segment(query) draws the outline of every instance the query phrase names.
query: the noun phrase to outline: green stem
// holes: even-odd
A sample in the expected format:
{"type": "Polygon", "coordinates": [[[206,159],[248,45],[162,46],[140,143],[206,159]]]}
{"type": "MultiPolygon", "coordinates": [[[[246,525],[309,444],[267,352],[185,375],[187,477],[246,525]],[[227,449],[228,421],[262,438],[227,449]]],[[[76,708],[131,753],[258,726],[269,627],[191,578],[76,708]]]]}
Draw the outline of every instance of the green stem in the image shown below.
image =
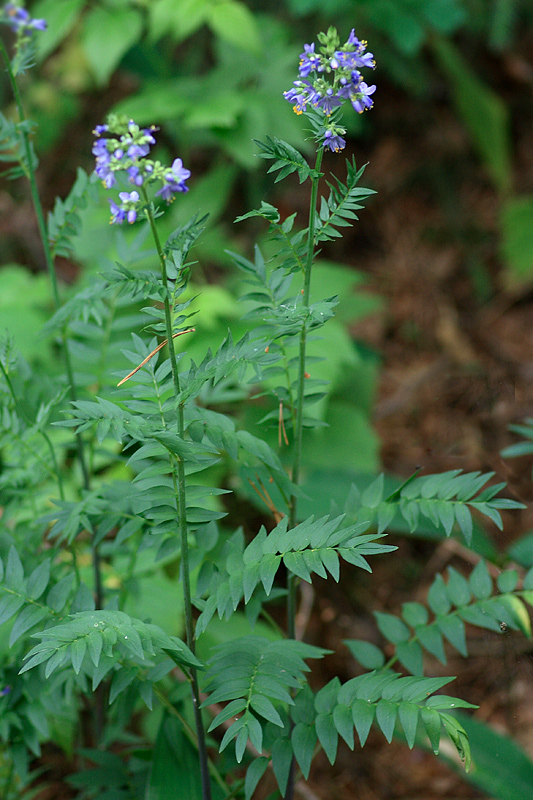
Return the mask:
{"type": "MultiPolygon", "coordinates": [[[[51,440],[44,430],[37,431],[42,435],[47,445],[49,451],[52,467],[49,466],[39,454],[32,451],[28,445],[24,445],[33,454],[36,459],[42,463],[46,470],[54,474],[57,481],[60,498],[62,501],[64,498],[64,492],[62,479],[55,453],[51,440]]],[[[34,424],[27,416],[19,402],[15,392],[8,373],[0,359],[0,367],[17,411],[19,415],[30,427],[34,424]]]]}
{"type": "MultiPolygon", "coordinates": [[[[168,699],[164,693],[160,689],[154,685],[153,688],[154,693],[158,698],[163,706],[169,713],[177,718],[182,724],[184,733],[192,744],[198,748],[198,739],[196,734],[187,721],[182,715],[168,699]]],[[[227,785],[222,776],[211,759],[208,759],[208,767],[214,779],[227,797],[230,790],[227,785]]]]}
{"type": "MultiPolygon", "coordinates": [[[[300,335],[297,402],[296,427],[294,434],[294,452],[292,476],[292,482],[298,485],[300,474],[302,447],[303,412],[305,389],[305,367],[307,336],[306,318],[305,318],[300,335]]],[[[305,307],[309,307],[312,268],[314,253],[314,242],[319,174],[312,178],[309,217],[307,251],[304,277],[303,294],[302,302],[305,307]]],[[[290,513],[290,527],[295,527],[297,519],[297,498],[292,495],[290,513]]],[[[317,153],[315,168],[315,172],[319,173],[323,156],[322,146],[317,153]]]]}
{"type": "MultiPolygon", "coordinates": [[[[21,131],[27,164],[25,170],[30,186],[30,190],[46,264],[51,281],[53,298],[55,310],[59,310],[60,304],[57,275],[53,258],[48,239],[46,224],[38,190],[33,162],[29,135],[26,130],[21,131]]],[[[17,108],[20,122],[25,122],[26,118],[19,90],[12,68],[8,53],[2,40],[0,38],[0,51],[6,65],[9,80],[17,108]]],[[[76,401],[77,396],[70,356],[67,344],[66,326],[61,330],[62,350],[72,403],[76,401]]],[[[83,441],[80,435],[76,434],[79,461],[82,472],[84,488],[89,490],[89,475],[86,464],[83,441]]]]}
{"type": "MultiPolygon", "coordinates": [[[[29,135],[25,129],[21,132],[27,165],[22,165],[29,181],[32,200],[35,212],[46,264],[51,283],[54,306],[56,311],[60,309],[60,300],[57,276],[54,260],[50,246],[44,214],[38,190],[29,135]]],[[[77,398],[77,394],[72,365],[68,348],[67,324],[61,328],[61,348],[69,389],[70,401],[75,404],[77,398]]],[[[0,38],[0,50],[7,69],[8,77],[17,108],[20,122],[25,122],[26,118],[20,94],[8,53],[2,40],[0,38]]],[[[101,608],[103,604],[103,592],[100,557],[98,548],[93,539],[91,546],[96,608],[101,608]]],[[[90,488],[90,479],[87,464],[83,438],[78,431],[75,435],[78,460],[81,468],[83,487],[87,492],[90,488]]],[[[95,732],[96,740],[100,742],[103,725],[104,709],[102,699],[97,694],[95,706],[95,732]]],[[[75,556],[74,549],[72,549],[74,560],[75,556]]]]}
{"type": "MultiPolygon", "coordinates": [[[[175,490],[178,502],[178,514],[181,548],[181,560],[186,630],[186,642],[191,651],[195,653],[195,641],[190,579],[188,534],[186,512],[185,468],[183,459],[178,457],[176,472],[172,470],[175,490]]],[[[170,360],[175,394],[177,399],[180,393],[180,383],[174,346],[170,302],[168,294],[168,281],[165,257],[145,187],[141,186],[141,190],[146,206],[146,211],[160,263],[162,282],[165,289],[164,307],[169,356],[170,360]]],[[[197,736],[203,800],[211,800],[211,792],[205,734],[201,716],[199,686],[196,668],[191,668],[191,679],[192,699],[197,736]]],[[[179,437],[184,438],[185,429],[184,418],[184,402],[179,402],[177,408],[177,426],[179,437]]]]}
{"type": "MultiPolygon", "coordinates": [[[[307,318],[305,316],[300,334],[296,414],[296,423],[294,433],[294,450],[292,474],[292,483],[299,485],[302,451],[303,413],[305,390],[305,375],[307,335],[307,318]]],[[[302,297],[304,307],[309,308],[311,277],[314,255],[317,199],[321,165],[324,151],[324,147],[319,147],[316,158],[315,167],[315,174],[311,179],[311,186],[307,246],[302,297]]],[[[295,635],[296,605],[299,580],[294,574],[289,573],[288,581],[287,614],[287,637],[294,639],[295,635]]],[[[293,758],[289,774],[289,778],[285,795],[285,800],[292,800],[294,796],[295,778],[295,763],[293,758]]],[[[297,498],[293,494],[290,501],[289,520],[289,527],[294,528],[297,523],[297,498]]]]}

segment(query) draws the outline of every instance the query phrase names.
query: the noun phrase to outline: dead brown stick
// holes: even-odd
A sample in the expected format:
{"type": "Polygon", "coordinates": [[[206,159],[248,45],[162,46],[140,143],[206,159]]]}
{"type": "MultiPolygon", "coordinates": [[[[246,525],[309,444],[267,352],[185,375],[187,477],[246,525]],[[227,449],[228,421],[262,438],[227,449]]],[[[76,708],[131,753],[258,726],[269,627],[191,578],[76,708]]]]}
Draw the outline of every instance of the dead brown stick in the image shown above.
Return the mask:
{"type": "MultiPolygon", "coordinates": [[[[124,383],[143,367],[148,361],[168,343],[168,339],[166,339],[156,347],[141,363],[118,383],[117,386],[118,387],[124,383]]],[[[195,332],[195,328],[191,328],[179,332],[173,335],[172,338],[173,339],[181,335],[192,332],[195,332]]]]}

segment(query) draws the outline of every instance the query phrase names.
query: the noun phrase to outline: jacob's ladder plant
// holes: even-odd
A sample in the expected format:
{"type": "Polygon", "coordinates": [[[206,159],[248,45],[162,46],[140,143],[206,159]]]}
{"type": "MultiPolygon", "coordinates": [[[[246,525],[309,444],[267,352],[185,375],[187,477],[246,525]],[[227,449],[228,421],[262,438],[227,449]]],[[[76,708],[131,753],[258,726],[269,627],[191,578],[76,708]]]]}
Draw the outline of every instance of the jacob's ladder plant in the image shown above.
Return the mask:
{"type": "Polygon", "coordinates": [[[300,583],[317,576],[339,580],[341,560],[370,572],[369,558],[395,550],[381,540],[399,515],[415,530],[424,516],[449,536],[457,525],[469,543],[472,533],[472,507],[500,525],[499,509],[519,505],[496,497],[502,485],[484,488],[491,475],[449,473],[412,478],[387,495],[381,477],[361,494],[354,485],[343,513],[301,518],[303,433],[318,425],[311,407],[328,390],[315,379],[307,344],[334,315],[335,296],[311,302],[312,269],[320,247],[351,224],[371,191],[358,186],[363,170],[347,160],[345,183],[335,177],[318,203],[323,157],[337,158],[345,146],[344,111],[371,109],[375,87],[360,72],[374,67],[374,57],[352,31],[343,45],[333,27],[319,36],[319,47],[304,45],[297,80],[284,96],[303,117],[317,149],[314,167],[288,143],[270,137],[257,145],[279,181],[294,173],[309,186],[309,217],[303,228],[268,203],[238,218],[261,217],[267,222],[277,253],[267,261],[258,246],[253,259],[232,254],[248,288],[250,331],[237,342],[229,335],[197,364],[174,345],[201,334],[202,316],[191,327],[191,250],[205,223],[195,216],[162,241],[158,221],[169,203],[188,189],[189,171],[177,157],[169,167],[150,156],[158,131],[113,114],[95,129],[95,176],[108,189],[112,225],[139,225],[140,233],[122,259],[61,306],[54,257],[70,253],[80,225],[79,209],[93,199],[93,184],[81,170],[68,199],[58,202],[45,224],[35,183],[36,161],[18,87],[18,75],[31,64],[34,34],[46,27],[17,4],[7,3],[1,17],[15,33],[14,58],[1,46],[20,117],[16,124],[2,117],[2,160],[15,162],[10,176],[29,178],[57,310],[47,327],[62,348],[69,401],[60,383],[56,394],[4,341],[0,352],[2,423],[0,624],[11,622],[0,668],[0,736],[5,777],[3,797],[13,797],[28,778],[29,754],[40,755],[40,741],[51,738],[68,749],[76,745],[98,768],[71,776],[82,798],[103,793],[110,798],[251,798],[262,779],[278,782],[274,795],[292,799],[300,774],[306,779],[319,748],[335,763],[339,735],[353,750],[355,730],[363,747],[374,723],[390,741],[396,730],[412,748],[426,734],[436,754],[443,729],[468,767],[470,756],[466,734],[453,709],[471,704],[437,692],[453,679],[425,677],[423,649],[445,662],[444,639],[466,656],[465,622],[491,628],[503,625],[529,632],[523,601],[532,602],[533,576],[502,572],[496,597],[486,565],[480,562],[468,580],[451,570],[447,582],[438,575],[424,603],[405,603],[401,618],[377,613],[377,626],[394,651],[389,659],[371,642],[348,641],[347,646],[367,671],[343,683],[336,677],[316,692],[309,687],[307,660],[325,658],[327,650],[295,639],[295,616],[300,583]],[[244,484],[251,483],[273,518],[248,539],[228,525],[218,497],[229,490],[210,483],[220,462],[244,484]],[[254,432],[240,429],[238,410],[222,413],[233,395],[241,396],[270,394],[273,403],[265,419],[279,428],[280,453],[254,432]],[[197,640],[211,631],[215,615],[226,621],[243,608],[251,625],[261,617],[268,634],[225,635],[212,655],[197,657],[197,640]],[[170,628],[131,613],[137,597],[151,593],[165,575],[171,577],[170,628]],[[130,723],[141,702],[164,709],[158,732],[148,750],[141,750],[130,723]],[[135,268],[146,234],[152,238],[152,270],[135,268]],[[268,608],[286,597],[286,630],[281,631],[268,608]],[[70,428],[74,430],[79,468],[72,469],[70,428]],[[82,724],[84,706],[92,713],[93,732],[82,724]],[[185,642],[173,635],[181,625],[183,607],[185,642]],[[122,757],[110,747],[120,741],[122,757]]]}

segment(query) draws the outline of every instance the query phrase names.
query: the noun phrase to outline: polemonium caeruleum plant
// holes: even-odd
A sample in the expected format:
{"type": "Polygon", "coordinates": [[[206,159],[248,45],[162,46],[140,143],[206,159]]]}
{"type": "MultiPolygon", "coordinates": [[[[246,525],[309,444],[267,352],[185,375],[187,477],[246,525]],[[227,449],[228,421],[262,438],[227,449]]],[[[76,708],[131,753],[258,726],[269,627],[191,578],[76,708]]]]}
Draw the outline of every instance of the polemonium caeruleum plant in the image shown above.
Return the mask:
{"type": "Polygon", "coordinates": [[[315,378],[306,345],[334,315],[336,296],[311,302],[312,268],[318,249],[352,223],[371,191],[358,186],[363,170],[347,160],[345,184],[337,177],[317,204],[323,154],[336,158],[346,145],[342,113],[370,109],[375,88],[361,76],[375,61],[353,30],[342,46],[333,27],[302,52],[298,78],[284,96],[305,119],[318,150],[314,167],[288,143],[271,137],[257,144],[280,181],[294,173],[310,186],[309,218],[304,228],[269,203],[238,218],[262,217],[278,250],[268,262],[256,246],[253,260],[232,254],[247,286],[249,332],[237,342],[229,335],[197,364],[174,346],[176,339],[201,332],[201,317],[190,326],[190,251],[206,223],[198,217],[185,221],[162,242],[158,220],[171,201],[194,186],[194,177],[178,157],[168,166],[152,157],[158,131],[114,114],[95,128],[95,179],[80,171],[70,195],[44,220],[35,181],[36,160],[18,86],[18,74],[30,65],[34,37],[46,24],[10,2],[0,18],[14,32],[14,58],[0,45],[20,116],[17,123],[2,117],[2,160],[13,163],[10,174],[29,179],[56,308],[47,329],[62,351],[65,375],[54,390],[15,353],[7,338],[0,349],[1,446],[3,471],[0,481],[0,624],[9,623],[0,666],[0,733],[4,798],[17,796],[43,740],[52,740],[98,765],[71,777],[80,797],[137,798],[251,798],[260,782],[290,799],[321,748],[333,765],[340,737],[353,750],[355,729],[362,747],[374,723],[390,741],[396,730],[411,748],[426,736],[437,754],[443,729],[468,767],[469,743],[454,710],[471,704],[437,692],[453,679],[425,677],[424,649],[445,663],[444,640],[466,656],[465,622],[497,630],[503,625],[530,633],[524,602],[532,602],[533,571],[521,579],[513,569],[500,573],[496,595],[487,566],[480,560],[469,579],[450,569],[447,582],[438,574],[425,603],[405,603],[400,616],[375,615],[389,658],[373,643],[352,640],[345,643],[364,671],[342,684],[337,677],[318,690],[310,689],[308,660],[326,657],[328,651],[296,639],[295,617],[300,583],[317,576],[339,580],[341,560],[370,572],[368,558],[395,550],[381,541],[397,516],[414,530],[424,517],[449,535],[457,528],[471,542],[473,508],[501,525],[499,510],[519,505],[496,496],[503,485],[484,488],[491,475],[451,473],[410,478],[387,495],[382,475],[362,493],[354,485],[343,509],[318,518],[301,516],[303,433],[318,425],[311,408],[325,388],[315,378]],[[94,179],[108,190],[112,226],[140,226],[133,251],[151,234],[150,270],[117,262],[61,305],[54,258],[70,252],[81,222],[79,211],[94,198],[94,179]],[[249,538],[231,527],[219,498],[229,490],[226,480],[211,486],[222,461],[236,490],[248,481],[263,501],[269,522],[249,538]],[[241,429],[230,398],[272,396],[265,420],[279,427],[279,452],[254,431],[241,429]],[[260,631],[234,637],[228,623],[214,652],[199,651],[217,617],[226,622],[241,612],[260,631]],[[132,611],[167,585],[165,624],[132,611]],[[286,598],[285,627],[279,627],[279,600],[286,598]],[[185,641],[175,636],[184,621],[185,641]]]}

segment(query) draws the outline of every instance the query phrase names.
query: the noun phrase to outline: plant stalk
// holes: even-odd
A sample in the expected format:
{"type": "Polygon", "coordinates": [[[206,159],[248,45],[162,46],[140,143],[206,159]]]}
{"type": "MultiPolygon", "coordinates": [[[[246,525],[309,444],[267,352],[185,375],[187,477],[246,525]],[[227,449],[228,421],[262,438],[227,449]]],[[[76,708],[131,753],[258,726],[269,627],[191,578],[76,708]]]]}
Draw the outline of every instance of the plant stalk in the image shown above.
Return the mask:
{"type": "MultiPolygon", "coordinates": [[[[186,500],[185,469],[183,459],[176,457],[176,474],[173,469],[173,476],[178,502],[178,514],[181,548],[181,560],[187,645],[194,654],[195,642],[190,580],[188,536],[186,514],[186,500]]],[[[160,263],[162,281],[166,292],[164,300],[166,331],[175,395],[179,398],[180,390],[180,382],[174,346],[170,303],[168,295],[168,281],[165,258],[146,190],[143,185],[141,189],[146,206],[146,211],[160,263]]],[[[191,678],[192,700],[197,736],[203,800],[211,800],[211,790],[205,734],[201,716],[199,687],[196,668],[191,667],[191,678]]],[[[177,426],[179,437],[184,438],[185,429],[184,420],[184,402],[179,402],[177,406],[177,426]]]]}
{"type": "MultiPolygon", "coordinates": [[[[38,190],[29,135],[25,129],[21,131],[27,166],[22,165],[30,184],[30,191],[47,268],[51,283],[54,307],[57,312],[60,307],[60,300],[57,276],[54,260],[50,246],[44,214],[38,190]]],[[[65,323],[61,330],[61,347],[71,403],[76,403],[77,393],[68,345],[67,327],[65,323]]],[[[26,118],[19,89],[5,45],[0,38],[0,51],[5,62],[9,80],[17,108],[20,122],[25,122],[26,118]]],[[[92,540],[91,546],[95,599],[96,608],[103,608],[103,590],[99,550],[92,540]]],[[[84,440],[78,431],[75,435],[78,459],[81,471],[83,487],[87,492],[90,488],[90,479],[85,452],[84,440]]],[[[95,706],[95,740],[100,742],[103,728],[104,708],[102,694],[97,693],[95,706]]],[[[75,554],[73,549],[73,556],[75,564],[75,554]]],[[[75,567],[78,578],[77,565],[75,567]]]]}
{"type": "MultiPolygon", "coordinates": [[[[300,475],[301,459],[302,455],[303,411],[305,391],[305,374],[307,335],[307,316],[303,322],[300,335],[299,350],[298,377],[296,416],[296,424],[294,432],[294,450],[292,474],[292,482],[298,486],[300,475]]],[[[311,188],[306,258],[302,294],[302,300],[304,307],[309,308],[312,269],[314,256],[316,215],[318,190],[321,164],[323,157],[324,149],[321,145],[317,152],[315,167],[315,176],[311,178],[311,188]]],[[[295,639],[296,604],[299,579],[293,574],[289,574],[288,580],[287,615],[287,637],[295,639]]],[[[293,758],[289,774],[287,788],[284,796],[285,800],[293,800],[295,784],[295,763],[293,758]]],[[[289,522],[289,527],[294,528],[297,523],[297,497],[293,494],[290,499],[289,522]]]]}

